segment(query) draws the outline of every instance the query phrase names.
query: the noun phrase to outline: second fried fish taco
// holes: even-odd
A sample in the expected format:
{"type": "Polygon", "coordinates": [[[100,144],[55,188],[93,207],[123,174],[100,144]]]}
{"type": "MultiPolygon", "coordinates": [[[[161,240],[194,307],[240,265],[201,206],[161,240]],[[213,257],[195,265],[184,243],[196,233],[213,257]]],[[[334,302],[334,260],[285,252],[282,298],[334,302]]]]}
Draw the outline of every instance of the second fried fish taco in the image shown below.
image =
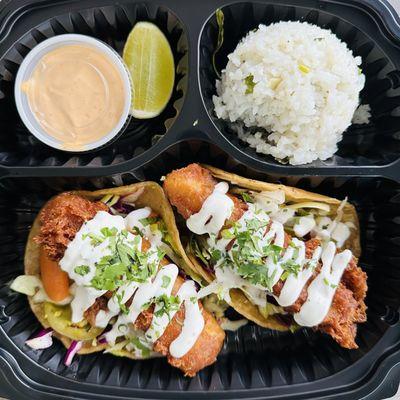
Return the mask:
{"type": "Polygon", "coordinates": [[[349,202],[287,186],[248,179],[213,167],[192,164],[167,175],[164,184],[164,189],[171,203],[185,220],[190,235],[186,247],[194,276],[201,275],[205,286],[199,294],[215,293],[225,300],[238,312],[250,320],[264,327],[279,330],[296,329],[301,326],[307,326],[328,333],[343,347],[356,348],[355,338],[357,324],[365,321],[366,275],[357,265],[360,254],[359,222],[355,208],[349,202]]]}
{"type": "Polygon", "coordinates": [[[197,371],[214,362],[223,344],[224,333],[216,321],[203,307],[197,299],[196,283],[186,278],[188,260],[181,245],[172,210],[160,186],[153,182],[143,182],[127,186],[90,192],[86,191],[69,192],[58,195],[45,204],[32,226],[25,251],[25,274],[17,278],[11,285],[13,289],[28,295],[29,303],[33,312],[46,331],[27,343],[36,348],[43,348],[44,337],[50,335],[58,338],[69,349],[67,353],[67,366],[71,361],[71,355],[104,351],[120,356],[136,359],[166,356],[170,364],[181,369],[187,376],[193,376],[197,371]]]}

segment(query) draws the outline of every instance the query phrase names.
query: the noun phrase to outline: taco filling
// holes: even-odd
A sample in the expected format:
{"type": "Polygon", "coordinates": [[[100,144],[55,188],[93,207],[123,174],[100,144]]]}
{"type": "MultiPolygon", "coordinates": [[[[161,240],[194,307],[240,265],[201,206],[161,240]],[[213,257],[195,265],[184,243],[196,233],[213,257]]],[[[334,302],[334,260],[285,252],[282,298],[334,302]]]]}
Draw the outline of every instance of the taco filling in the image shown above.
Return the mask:
{"type": "MultiPolygon", "coordinates": [[[[90,200],[85,195],[66,193],[57,196],[45,205],[33,227],[27,248],[26,261],[26,274],[15,281],[13,286],[18,289],[18,280],[34,280],[30,301],[33,310],[45,328],[52,328],[55,336],[59,337],[69,349],[67,359],[74,352],[85,353],[102,350],[117,355],[138,359],[159,356],[166,356],[170,364],[180,369],[188,376],[194,376],[198,371],[214,362],[223,344],[224,333],[212,315],[207,312],[197,298],[197,290],[194,281],[183,278],[177,265],[167,259],[166,254],[180,260],[174,249],[174,241],[168,228],[173,220],[165,221],[168,217],[168,205],[163,208],[163,218],[148,206],[135,207],[132,200],[140,202],[140,193],[147,190],[147,197],[154,199],[162,193],[161,187],[155,190],[154,185],[143,183],[134,196],[123,197],[116,195],[103,195],[103,201],[90,200]]],[[[90,197],[96,197],[96,191],[90,197]]]]}
{"type": "Polygon", "coordinates": [[[186,221],[186,226],[191,233],[187,248],[193,264],[191,269],[201,275],[208,284],[199,293],[199,297],[215,293],[247,318],[263,326],[275,329],[296,329],[300,327],[311,327],[328,334],[344,348],[358,348],[355,341],[357,324],[366,321],[366,307],[364,301],[367,289],[366,274],[356,265],[359,253],[358,222],[354,207],[346,202],[292,188],[245,179],[214,168],[193,164],[172,172],[165,178],[164,189],[171,203],[186,221]]]}

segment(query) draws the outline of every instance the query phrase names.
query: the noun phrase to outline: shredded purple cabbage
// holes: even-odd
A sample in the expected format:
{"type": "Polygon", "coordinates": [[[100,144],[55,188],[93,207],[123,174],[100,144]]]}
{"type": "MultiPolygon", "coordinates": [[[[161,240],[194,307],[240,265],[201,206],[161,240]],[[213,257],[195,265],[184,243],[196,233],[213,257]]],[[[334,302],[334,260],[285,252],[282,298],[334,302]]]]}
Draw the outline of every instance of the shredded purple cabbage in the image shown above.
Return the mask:
{"type": "Polygon", "coordinates": [[[51,347],[53,343],[52,336],[54,331],[50,328],[46,328],[48,329],[43,329],[37,334],[25,342],[25,344],[33,349],[38,350],[45,349],[51,347]]]}
{"type": "Polygon", "coordinates": [[[107,342],[106,338],[104,336],[100,336],[99,338],[98,336],[97,342],[100,344],[106,344],[107,342]]]}
{"type": "Polygon", "coordinates": [[[119,213],[124,214],[128,214],[135,209],[131,204],[125,203],[124,204],[123,198],[121,198],[111,207],[119,213]]]}
{"type": "Polygon", "coordinates": [[[66,366],[70,366],[72,362],[74,357],[81,348],[82,348],[83,342],[74,340],[71,344],[67,351],[64,361],[64,363],[66,366]]]}

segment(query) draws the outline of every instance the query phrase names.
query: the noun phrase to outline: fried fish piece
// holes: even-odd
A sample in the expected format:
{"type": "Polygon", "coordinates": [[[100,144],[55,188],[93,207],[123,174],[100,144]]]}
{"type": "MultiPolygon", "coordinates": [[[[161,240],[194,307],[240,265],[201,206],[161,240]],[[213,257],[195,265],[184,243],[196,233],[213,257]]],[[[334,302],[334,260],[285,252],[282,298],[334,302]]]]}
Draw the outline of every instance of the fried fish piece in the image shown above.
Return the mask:
{"type": "Polygon", "coordinates": [[[202,205],[207,198],[212,193],[217,182],[208,171],[197,164],[191,164],[184,168],[174,171],[168,175],[168,179],[165,180],[163,187],[172,204],[176,207],[179,213],[183,218],[188,219],[191,215],[200,211],[202,205]]]}
{"type": "Polygon", "coordinates": [[[69,242],[72,241],[84,222],[93,218],[98,211],[108,211],[108,207],[103,202],[92,202],[80,196],[70,193],[64,193],[55,197],[48,202],[42,210],[40,214],[40,220],[41,224],[40,233],[34,240],[43,247],[50,259],[58,261],[62,258],[69,242]]]}
{"type": "MultiPolygon", "coordinates": [[[[182,305],[169,324],[161,337],[154,343],[154,351],[166,356],[169,363],[173,366],[182,370],[186,376],[193,377],[200,370],[214,363],[223,345],[225,337],[225,333],[211,314],[203,308],[201,301],[199,304],[204,320],[204,328],[194,345],[182,358],[174,358],[169,352],[169,348],[171,344],[180,334],[185,316],[185,307],[182,305]]],[[[152,319],[154,307],[150,307],[140,315],[135,323],[136,328],[146,331],[150,326],[152,319]]],[[[184,283],[184,279],[178,276],[173,287],[172,294],[176,295],[180,287],[184,283]]]]}
{"type": "MultiPolygon", "coordinates": [[[[213,191],[215,186],[218,182],[213,178],[209,171],[197,164],[193,163],[185,167],[169,173],[163,184],[163,188],[172,205],[176,207],[178,212],[183,218],[187,219],[192,215],[200,211],[202,205],[207,198],[213,191]]],[[[248,209],[247,204],[236,196],[228,194],[234,204],[232,213],[227,223],[227,225],[240,219],[244,212],[248,209]]]]}

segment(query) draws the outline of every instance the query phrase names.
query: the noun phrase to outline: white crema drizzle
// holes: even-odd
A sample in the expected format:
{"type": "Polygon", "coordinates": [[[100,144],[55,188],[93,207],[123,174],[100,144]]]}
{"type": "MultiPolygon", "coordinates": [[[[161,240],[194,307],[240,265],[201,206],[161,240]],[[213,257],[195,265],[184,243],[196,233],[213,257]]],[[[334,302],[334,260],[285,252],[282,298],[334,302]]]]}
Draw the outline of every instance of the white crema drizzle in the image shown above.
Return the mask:
{"type": "MultiPolygon", "coordinates": [[[[352,258],[352,253],[348,249],[337,253],[337,247],[333,241],[328,241],[314,250],[311,259],[306,258],[306,248],[304,242],[296,238],[292,238],[287,248],[283,249],[279,257],[269,256],[264,260],[269,280],[269,287],[264,287],[259,284],[254,284],[239,276],[239,272],[224,265],[224,260],[233,258],[233,252],[241,251],[233,239],[220,237],[216,234],[223,228],[225,221],[230,215],[223,214],[224,218],[220,217],[218,225],[214,224],[210,230],[204,222],[210,215],[214,215],[215,210],[227,209],[223,206],[231,199],[219,191],[216,197],[215,192],[204,202],[200,212],[191,216],[191,222],[186,224],[190,230],[193,226],[202,225],[201,232],[211,235],[207,240],[209,248],[220,252],[221,258],[214,264],[216,279],[211,285],[211,289],[203,288],[199,296],[208,295],[210,290],[223,292],[225,299],[229,302],[229,288],[241,288],[254,303],[260,306],[266,305],[266,295],[273,295],[280,306],[287,307],[294,304],[308,281],[312,276],[318,263],[322,260],[322,268],[307,290],[308,297],[298,313],[294,314],[294,319],[299,325],[311,327],[320,324],[326,316],[331,305],[336,289],[347,266],[352,258]],[[284,283],[278,296],[274,296],[271,289],[282,277],[285,273],[284,283]],[[286,262],[292,262],[300,267],[297,273],[285,271],[286,262]]],[[[268,210],[259,209],[263,199],[259,195],[254,204],[248,203],[248,209],[236,223],[236,231],[240,233],[247,230],[247,223],[254,220],[268,223],[268,229],[264,226],[252,233],[253,237],[257,242],[259,249],[272,244],[283,248],[285,240],[284,226],[282,220],[287,220],[293,216],[292,210],[285,212],[280,208],[271,206],[271,202],[266,202],[268,210]]],[[[316,227],[316,222],[307,216],[299,219],[294,228],[300,238],[316,227]]],[[[331,220],[330,233],[340,225],[339,221],[331,220]]],[[[233,228],[226,229],[233,234],[233,228]]],[[[227,193],[226,186],[223,193],[227,193]]],[[[348,237],[347,230],[344,236],[348,237]]]]}
{"type": "MultiPolygon", "coordinates": [[[[133,232],[134,227],[139,229],[149,241],[151,247],[145,252],[149,255],[147,263],[155,262],[157,258],[157,249],[161,242],[161,232],[151,232],[150,227],[142,225],[141,220],[150,216],[152,210],[146,207],[132,212],[124,218],[100,210],[92,220],[85,222],[74,238],[69,244],[59,265],[75,283],[70,287],[73,298],[71,302],[72,316],[72,323],[78,323],[83,319],[85,311],[93,305],[97,298],[105,294],[107,290],[98,290],[90,285],[96,271],[96,264],[105,256],[110,255],[109,238],[105,238],[100,244],[93,245],[90,235],[99,235],[103,228],[114,228],[119,232],[127,232],[124,236],[119,237],[123,244],[139,252],[143,246],[141,236],[133,232]],[[83,274],[76,273],[76,268],[83,265],[88,267],[87,273],[83,274]]],[[[172,263],[164,266],[144,283],[133,281],[128,281],[119,287],[107,303],[107,310],[100,310],[96,316],[96,326],[105,328],[113,318],[118,317],[110,331],[105,334],[108,343],[113,346],[118,338],[135,332],[133,325],[140,314],[152,301],[164,295],[170,297],[179,272],[178,267],[172,263]],[[121,309],[131,297],[132,301],[124,314],[121,309]]],[[[185,308],[185,316],[182,329],[178,337],[170,344],[170,354],[174,357],[179,358],[183,356],[193,347],[204,327],[204,319],[198,303],[195,285],[193,281],[185,281],[181,286],[176,294],[178,301],[173,308],[166,310],[161,310],[161,305],[156,303],[151,324],[141,341],[151,349],[153,344],[162,336],[173,317],[183,304],[185,308]]]]}
{"type": "Polygon", "coordinates": [[[205,201],[200,211],[188,218],[186,222],[189,229],[193,232],[199,235],[207,233],[215,234],[219,232],[226,220],[231,215],[234,206],[233,202],[226,194],[229,189],[229,185],[225,182],[219,182],[215,187],[213,192],[205,201]]]}

